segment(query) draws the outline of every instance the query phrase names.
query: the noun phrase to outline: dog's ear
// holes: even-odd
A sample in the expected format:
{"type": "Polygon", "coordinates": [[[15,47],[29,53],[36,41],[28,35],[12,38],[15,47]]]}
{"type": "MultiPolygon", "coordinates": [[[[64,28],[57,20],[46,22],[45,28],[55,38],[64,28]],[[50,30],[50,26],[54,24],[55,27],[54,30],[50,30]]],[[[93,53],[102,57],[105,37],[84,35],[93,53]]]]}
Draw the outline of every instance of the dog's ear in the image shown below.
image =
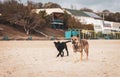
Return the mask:
{"type": "Polygon", "coordinates": [[[77,38],[79,38],[79,35],[77,35],[77,38]]]}

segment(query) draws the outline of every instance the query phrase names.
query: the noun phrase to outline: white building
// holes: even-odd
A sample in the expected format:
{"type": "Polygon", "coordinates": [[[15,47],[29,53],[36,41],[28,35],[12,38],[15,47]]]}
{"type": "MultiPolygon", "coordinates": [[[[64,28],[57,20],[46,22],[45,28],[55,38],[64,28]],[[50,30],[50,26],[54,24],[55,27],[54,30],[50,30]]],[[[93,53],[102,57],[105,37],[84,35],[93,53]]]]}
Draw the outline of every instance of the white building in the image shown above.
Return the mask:
{"type": "Polygon", "coordinates": [[[111,33],[112,27],[112,22],[108,21],[103,21],[103,27],[102,31],[104,34],[108,34],[111,33]]]}
{"type": "Polygon", "coordinates": [[[93,13],[87,12],[85,12],[78,10],[66,9],[67,13],[72,15],[77,19],[83,24],[93,24],[94,26],[94,30],[97,32],[102,31],[103,27],[103,23],[101,19],[103,19],[101,17],[93,13]]]}
{"type": "Polygon", "coordinates": [[[107,34],[113,32],[120,32],[120,23],[112,22],[103,20],[102,17],[99,16],[94,13],[89,12],[85,12],[78,10],[66,9],[67,12],[68,10],[68,14],[70,14],[79,20],[81,23],[86,24],[93,24],[94,26],[95,33],[96,32],[103,32],[101,33],[107,34]]]}
{"type": "Polygon", "coordinates": [[[94,24],[94,30],[97,32],[102,32],[103,30],[103,21],[98,19],[94,19],[93,26],[94,24]]]}
{"type": "Polygon", "coordinates": [[[117,32],[119,31],[120,33],[120,23],[114,22],[112,24],[112,31],[117,32]]]}
{"type": "Polygon", "coordinates": [[[33,10],[37,13],[39,13],[41,11],[47,11],[45,12],[49,15],[53,13],[53,14],[56,13],[63,13],[63,15],[65,11],[66,12],[71,15],[73,16],[81,22],[81,23],[86,24],[93,24],[94,26],[95,33],[96,32],[101,32],[105,34],[107,34],[114,31],[115,32],[119,32],[120,30],[120,23],[113,22],[107,21],[104,20],[103,22],[102,17],[99,16],[94,13],[81,11],[79,10],[68,9],[54,8],[50,8],[48,9],[37,9],[33,10]]]}

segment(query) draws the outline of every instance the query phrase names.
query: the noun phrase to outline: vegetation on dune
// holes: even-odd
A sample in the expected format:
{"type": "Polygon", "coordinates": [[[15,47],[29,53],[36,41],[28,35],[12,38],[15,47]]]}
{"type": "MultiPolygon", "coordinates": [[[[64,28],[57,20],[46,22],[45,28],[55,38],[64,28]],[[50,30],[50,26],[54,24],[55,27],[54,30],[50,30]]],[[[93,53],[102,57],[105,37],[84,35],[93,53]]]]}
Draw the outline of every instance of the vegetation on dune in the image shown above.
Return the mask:
{"type": "Polygon", "coordinates": [[[30,31],[36,28],[40,28],[44,26],[45,24],[46,26],[46,13],[44,12],[40,12],[39,14],[33,13],[30,11],[36,7],[32,6],[32,3],[28,2],[27,6],[23,5],[24,4],[18,3],[18,2],[14,0],[9,0],[11,1],[5,1],[5,2],[0,4],[1,5],[1,9],[0,9],[2,14],[1,19],[2,21],[7,22],[10,24],[15,24],[13,25],[21,26],[24,30],[27,35],[29,35],[30,31]]]}

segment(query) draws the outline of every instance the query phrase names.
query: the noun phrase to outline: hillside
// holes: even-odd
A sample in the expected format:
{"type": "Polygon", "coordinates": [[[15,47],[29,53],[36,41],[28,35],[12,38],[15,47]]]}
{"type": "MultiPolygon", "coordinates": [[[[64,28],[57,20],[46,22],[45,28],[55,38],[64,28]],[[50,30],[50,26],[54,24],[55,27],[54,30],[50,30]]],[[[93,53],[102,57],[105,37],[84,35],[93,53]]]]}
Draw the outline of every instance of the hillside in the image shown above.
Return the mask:
{"type": "Polygon", "coordinates": [[[66,31],[58,29],[47,28],[48,27],[44,28],[40,31],[42,32],[49,36],[50,36],[63,37],[64,36],[64,32],[66,31]]]}
{"type": "Polygon", "coordinates": [[[0,28],[4,29],[1,31],[1,35],[0,36],[7,36],[11,37],[16,36],[26,36],[26,34],[22,32],[21,32],[17,29],[13,27],[11,27],[7,25],[0,24],[0,28]]]}
{"type": "MultiPolygon", "coordinates": [[[[6,25],[0,24],[0,28],[3,29],[0,33],[0,37],[6,36],[14,38],[23,37],[28,37],[28,35],[24,34],[26,33],[16,28],[6,25]]],[[[41,29],[40,32],[41,32],[48,36],[49,37],[53,36],[58,37],[63,37],[64,35],[64,30],[61,30],[49,28],[46,27],[46,28],[41,29]]],[[[46,37],[44,35],[38,32],[34,31],[35,32],[32,32],[31,36],[34,37],[46,37]]]]}

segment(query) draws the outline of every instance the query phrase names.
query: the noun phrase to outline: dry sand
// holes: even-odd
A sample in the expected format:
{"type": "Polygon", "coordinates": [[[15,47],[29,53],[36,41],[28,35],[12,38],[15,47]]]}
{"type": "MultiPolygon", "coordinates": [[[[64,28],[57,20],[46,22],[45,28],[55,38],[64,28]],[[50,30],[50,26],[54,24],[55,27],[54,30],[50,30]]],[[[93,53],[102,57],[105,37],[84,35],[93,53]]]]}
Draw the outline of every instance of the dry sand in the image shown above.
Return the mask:
{"type": "MultiPolygon", "coordinates": [[[[72,47],[71,43],[67,43],[70,54],[70,56],[69,57],[65,56],[66,57],[60,58],[62,57],[56,58],[57,53],[58,53],[53,43],[53,41],[0,41],[0,77],[120,77],[120,40],[89,40],[90,47],[89,51],[90,51],[89,55],[89,59],[90,60],[86,61],[85,53],[82,62],[78,61],[80,60],[80,55],[79,53],[75,53],[72,51],[72,47]]],[[[65,54],[66,55],[66,51],[65,54]]]]}

